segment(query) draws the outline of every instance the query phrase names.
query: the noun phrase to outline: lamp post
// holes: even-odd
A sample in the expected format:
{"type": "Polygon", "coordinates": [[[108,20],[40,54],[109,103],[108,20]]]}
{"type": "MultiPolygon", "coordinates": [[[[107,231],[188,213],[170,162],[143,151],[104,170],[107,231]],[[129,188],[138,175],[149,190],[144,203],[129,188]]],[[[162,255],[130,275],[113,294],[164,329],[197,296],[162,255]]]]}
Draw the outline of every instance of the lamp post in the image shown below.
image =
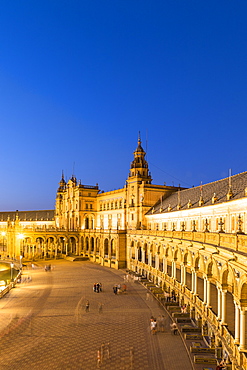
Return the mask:
{"type": "Polygon", "coordinates": [[[13,282],[13,273],[14,263],[12,263],[10,264],[11,268],[11,282],[13,282]]]}
{"type": "Polygon", "coordinates": [[[20,241],[20,269],[22,269],[22,265],[23,251],[23,245],[24,235],[22,234],[18,234],[18,238],[20,241]]]}
{"type": "Polygon", "coordinates": [[[4,253],[5,240],[6,232],[3,232],[1,233],[2,237],[2,250],[4,253]]]}

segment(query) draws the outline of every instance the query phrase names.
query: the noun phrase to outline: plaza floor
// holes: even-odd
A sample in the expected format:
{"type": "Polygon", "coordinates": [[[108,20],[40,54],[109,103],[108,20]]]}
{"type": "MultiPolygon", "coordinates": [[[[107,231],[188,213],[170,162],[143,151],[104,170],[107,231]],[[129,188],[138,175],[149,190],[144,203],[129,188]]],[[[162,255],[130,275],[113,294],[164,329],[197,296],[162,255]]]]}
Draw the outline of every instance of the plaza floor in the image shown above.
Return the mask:
{"type": "Polygon", "coordinates": [[[133,281],[125,282],[127,289],[127,294],[114,295],[112,287],[116,284],[123,284],[125,271],[109,269],[93,263],[80,261],[72,262],[62,261],[51,261],[52,271],[44,272],[44,262],[38,264],[36,269],[24,270],[22,282],[13,289],[5,297],[0,300],[0,344],[1,348],[0,369],[30,370],[49,369],[82,369],[89,370],[98,368],[108,370],[173,370],[177,369],[188,370],[194,369],[182,339],[179,335],[172,335],[169,328],[170,320],[165,312],[151,296],[147,296],[147,291],[142,285],[133,281]],[[158,317],[162,313],[166,318],[166,329],[164,333],[150,334],[150,316],[158,317]],[[100,294],[93,291],[94,282],[102,282],[103,290],[100,294]],[[89,312],[84,311],[87,299],[90,304],[89,312]],[[104,308],[99,312],[99,303],[104,308]]]}

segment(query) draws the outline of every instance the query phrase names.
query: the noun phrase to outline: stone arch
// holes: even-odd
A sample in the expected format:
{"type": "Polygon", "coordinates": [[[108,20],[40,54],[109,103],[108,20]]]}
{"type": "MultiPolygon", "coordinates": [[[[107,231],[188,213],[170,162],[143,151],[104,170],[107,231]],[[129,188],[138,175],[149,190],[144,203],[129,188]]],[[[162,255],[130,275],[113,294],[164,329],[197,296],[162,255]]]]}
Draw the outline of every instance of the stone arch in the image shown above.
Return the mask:
{"type": "Polygon", "coordinates": [[[76,254],[76,238],[73,236],[72,235],[69,239],[68,244],[68,255],[69,253],[73,254],[76,254]]]}
{"type": "Polygon", "coordinates": [[[213,261],[211,260],[209,260],[206,266],[206,273],[208,277],[212,277],[213,275],[213,261]]]}
{"type": "Polygon", "coordinates": [[[45,238],[40,236],[41,237],[37,237],[36,240],[36,242],[38,253],[40,256],[44,256],[44,248],[45,238]]]}
{"type": "Polygon", "coordinates": [[[66,238],[63,236],[59,236],[57,239],[57,251],[58,255],[60,253],[65,253],[66,251],[66,238]]]}

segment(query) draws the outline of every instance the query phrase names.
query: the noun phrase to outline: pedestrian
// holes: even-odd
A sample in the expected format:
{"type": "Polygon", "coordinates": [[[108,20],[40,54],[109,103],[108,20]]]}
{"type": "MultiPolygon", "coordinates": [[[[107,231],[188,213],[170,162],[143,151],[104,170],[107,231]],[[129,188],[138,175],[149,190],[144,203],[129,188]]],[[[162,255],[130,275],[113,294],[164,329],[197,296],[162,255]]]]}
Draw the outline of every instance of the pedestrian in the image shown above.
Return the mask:
{"type": "Polygon", "coordinates": [[[107,359],[110,359],[110,343],[108,342],[105,346],[106,353],[107,357],[107,359]]]}
{"type": "Polygon", "coordinates": [[[175,322],[171,323],[173,324],[170,324],[171,330],[174,335],[176,335],[178,332],[178,328],[175,322]]]}
{"type": "Polygon", "coordinates": [[[226,366],[225,362],[223,359],[216,368],[216,370],[221,370],[225,368],[226,366]]]}
{"type": "Polygon", "coordinates": [[[156,334],[157,328],[157,323],[155,317],[152,321],[151,319],[150,326],[151,332],[154,336],[156,334]]]}
{"type": "Polygon", "coordinates": [[[165,331],[165,328],[166,320],[164,316],[165,315],[161,315],[160,321],[159,325],[160,323],[160,331],[163,332],[165,331]]]}
{"type": "Polygon", "coordinates": [[[114,285],[113,287],[113,291],[116,296],[117,293],[117,289],[118,291],[117,285],[114,285]]]}
{"type": "Polygon", "coordinates": [[[89,312],[90,305],[88,299],[85,306],[85,311],[88,312],[89,312]]]}
{"type": "Polygon", "coordinates": [[[102,313],[103,309],[103,305],[104,304],[100,303],[98,305],[98,312],[101,313],[102,313]]]}
{"type": "Polygon", "coordinates": [[[97,350],[97,368],[100,368],[101,364],[101,351],[99,350],[97,350]]]}

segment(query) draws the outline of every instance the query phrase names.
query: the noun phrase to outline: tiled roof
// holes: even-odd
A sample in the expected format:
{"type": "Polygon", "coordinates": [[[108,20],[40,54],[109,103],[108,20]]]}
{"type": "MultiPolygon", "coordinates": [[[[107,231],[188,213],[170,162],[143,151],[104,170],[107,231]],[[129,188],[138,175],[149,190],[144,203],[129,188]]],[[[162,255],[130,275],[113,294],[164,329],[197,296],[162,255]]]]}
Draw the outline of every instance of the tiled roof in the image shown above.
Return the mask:
{"type": "Polygon", "coordinates": [[[7,221],[9,217],[10,222],[16,220],[17,214],[20,221],[50,221],[54,220],[54,216],[55,212],[54,210],[39,210],[35,211],[18,211],[4,212],[0,212],[0,222],[3,221],[7,221]]]}
{"type": "MultiPolygon", "coordinates": [[[[212,199],[215,193],[217,200],[214,204],[222,203],[228,201],[227,196],[229,189],[229,178],[225,178],[214,182],[191,188],[182,190],[174,193],[162,200],[162,205],[160,200],[154,205],[155,206],[146,213],[149,215],[151,214],[169,212],[168,210],[170,207],[170,212],[177,211],[177,207],[180,199],[180,210],[184,210],[190,208],[194,208],[199,207],[199,201],[202,194],[203,206],[212,205],[212,199]],[[188,203],[190,203],[190,207],[188,207],[188,203]]],[[[234,200],[239,199],[245,196],[245,189],[247,186],[247,171],[236,175],[231,176],[231,188],[233,195],[230,200],[234,200]]]]}

